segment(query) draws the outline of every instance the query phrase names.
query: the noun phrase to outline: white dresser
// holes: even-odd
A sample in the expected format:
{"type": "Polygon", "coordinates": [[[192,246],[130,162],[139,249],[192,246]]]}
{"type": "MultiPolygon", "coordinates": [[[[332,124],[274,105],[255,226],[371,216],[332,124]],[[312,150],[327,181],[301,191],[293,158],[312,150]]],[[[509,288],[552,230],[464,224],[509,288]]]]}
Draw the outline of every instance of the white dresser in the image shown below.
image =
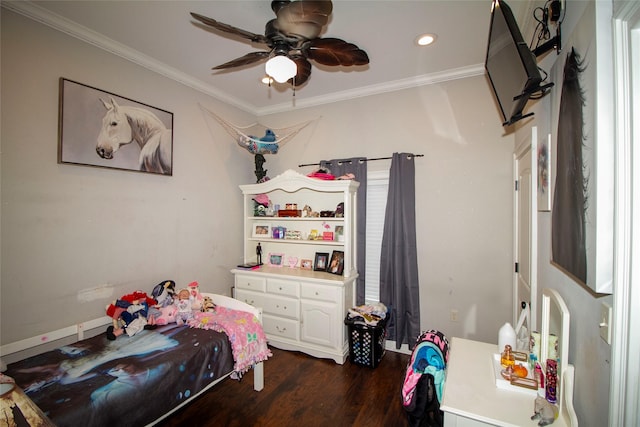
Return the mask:
{"type": "Polygon", "coordinates": [[[336,275],[334,280],[329,275],[311,271],[264,266],[256,271],[232,270],[235,276],[235,298],[263,309],[263,326],[270,344],[280,349],[301,351],[316,357],[334,359],[338,364],[343,364],[348,354],[348,338],[343,321],[347,309],[354,304],[354,280],[344,281],[343,277],[336,275]]]}
{"type": "MultiPolygon", "coordinates": [[[[498,388],[495,383],[495,377],[492,359],[493,354],[497,353],[497,345],[463,339],[455,337],[451,340],[449,361],[447,367],[447,376],[440,409],[444,412],[444,427],[467,427],[490,426],[517,427],[537,427],[538,420],[531,420],[534,410],[534,397],[526,393],[498,388]]],[[[565,427],[569,424],[563,413],[552,425],[552,427],[565,427]]]]}

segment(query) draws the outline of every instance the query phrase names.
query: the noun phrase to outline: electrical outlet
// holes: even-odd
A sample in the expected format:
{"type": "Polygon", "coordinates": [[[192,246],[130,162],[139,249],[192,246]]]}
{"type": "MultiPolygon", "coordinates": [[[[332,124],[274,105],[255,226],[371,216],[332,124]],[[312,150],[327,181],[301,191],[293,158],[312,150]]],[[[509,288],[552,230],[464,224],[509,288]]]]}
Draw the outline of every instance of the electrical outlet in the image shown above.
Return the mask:
{"type": "Polygon", "coordinates": [[[607,303],[603,302],[601,306],[601,310],[599,328],[601,337],[607,344],[611,344],[611,330],[612,310],[611,306],[607,303]]]}
{"type": "Polygon", "coordinates": [[[457,322],[458,320],[458,310],[456,309],[451,309],[450,314],[450,321],[453,322],[457,322]]]}

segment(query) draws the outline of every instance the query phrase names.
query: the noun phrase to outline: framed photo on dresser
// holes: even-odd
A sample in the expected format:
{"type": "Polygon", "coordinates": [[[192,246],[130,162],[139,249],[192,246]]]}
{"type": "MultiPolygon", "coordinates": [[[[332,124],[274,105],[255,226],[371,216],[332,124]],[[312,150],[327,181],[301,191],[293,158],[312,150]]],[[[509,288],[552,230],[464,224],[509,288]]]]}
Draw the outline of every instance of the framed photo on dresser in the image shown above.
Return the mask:
{"type": "Polygon", "coordinates": [[[327,271],[332,274],[341,275],[343,274],[344,266],[344,251],[333,251],[329,265],[327,271]]]}
{"type": "Polygon", "coordinates": [[[317,271],[326,271],[329,260],[329,254],[327,253],[316,252],[315,256],[314,265],[314,270],[317,271]]]}

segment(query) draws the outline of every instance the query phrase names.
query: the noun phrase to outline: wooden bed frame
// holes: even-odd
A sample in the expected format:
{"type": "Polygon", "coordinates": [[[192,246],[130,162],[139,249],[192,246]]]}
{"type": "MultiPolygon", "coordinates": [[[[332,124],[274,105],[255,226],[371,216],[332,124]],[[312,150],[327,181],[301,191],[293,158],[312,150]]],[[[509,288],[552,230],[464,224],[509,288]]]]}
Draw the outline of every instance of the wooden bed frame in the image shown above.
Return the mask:
{"type": "MultiPolygon", "coordinates": [[[[87,331],[112,324],[112,317],[104,316],[99,318],[80,323],[40,335],[0,346],[0,357],[12,356],[22,352],[31,350],[29,357],[49,350],[43,344],[75,337],[75,342],[84,339],[87,331]]],[[[208,296],[213,300],[214,304],[232,309],[251,313],[262,323],[262,309],[254,307],[243,302],[227,296],[209,293],[202,293],[203,296],[208,296]]],[[[205,388],[192,396],[181,404],[164,414],[149,425],[154,425],[168,417],[232,374],[231,371],[212,383],[205,388]]],[[[253,366],[254,391],[261,391],[264,387],[264,366],[262,362],[253,366]]],[[[1,366],[5,366],[4,361],[1,366]]]]}

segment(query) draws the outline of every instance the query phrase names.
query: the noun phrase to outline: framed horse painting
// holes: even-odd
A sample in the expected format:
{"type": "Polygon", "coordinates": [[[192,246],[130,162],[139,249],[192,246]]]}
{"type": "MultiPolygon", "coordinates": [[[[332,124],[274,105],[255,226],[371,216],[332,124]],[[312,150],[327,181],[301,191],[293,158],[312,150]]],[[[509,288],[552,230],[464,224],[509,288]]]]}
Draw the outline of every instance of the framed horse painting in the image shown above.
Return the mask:
{"type": "Polygon", "coordinates": [[[173,168],[173,114],[164,110],[141,103],[134,100],[66,79],[60,78],[59,134],[58,163],[102,167],[172,176],[173,168]]]}

